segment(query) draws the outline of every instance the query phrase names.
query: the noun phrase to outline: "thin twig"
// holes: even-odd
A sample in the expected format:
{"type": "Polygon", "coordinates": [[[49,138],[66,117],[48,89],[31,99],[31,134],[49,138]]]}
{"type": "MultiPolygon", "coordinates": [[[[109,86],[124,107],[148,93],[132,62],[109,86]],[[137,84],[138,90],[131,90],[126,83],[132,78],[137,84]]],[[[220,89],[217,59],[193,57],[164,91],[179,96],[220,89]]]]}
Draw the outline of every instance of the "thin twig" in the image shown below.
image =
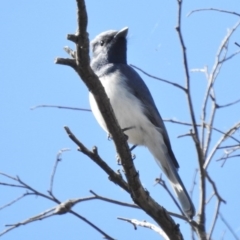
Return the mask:
{"type": "Polygon", "coordinates": [[[173,201],[179,210],[182,214],[184,217],[184,214],[179,204],[171,192],[168,188],[165,182],[160,175],[160,178],[156,178],[155,182],[156,180],[156,184],[157,183],[163,187],[167,192],[170,196],[173,201]]]}
{"type": "Polygon", "coordinates": [[[212,200],[215,195],[215,193],[213,192],[210,197],[206,200],[205,205],[206,205],[212,200]]]}
{"type": "Polygon", "coordinates": [[[123,202],[108,198],[101,196],[95,193],[94,191],[90,190],[90,194],[91,193],[93,194],[95,198],[93,199],[97,199],[108,202],[122,206],[134,208],[139,209],[141,208],[138,206],[139,205],[127,203],[123,202]]]}
{"type": "Polygon", "coordinates": [[[186,15],[189,16],[194,13],[196,12],[205,11],[215,11],[219,12],[226,13],[238,16],[240,16],[240,13],[235,12],[231,11],[224,10],[220,9],[212,8],[201,8],[203,9],[199,9],[193,10],[186,15]]]}
{"type": "Polygon", "coordinates": [[[218,149],[222,149],[231,148],[240,147],[240,144],[235,144],[233,145],[219,146],[218,149]]]}
{"type": "Polygon", "coordinates": [[[194,188],[196,185],[196,179],[198,171],[198,169],[195,169],[192,182],[192,186],[189,192],[190,194],[190,198],[192,199],[193,198],[193,194],[194,188]]]}
{"type": "Polygon", "coordinates": [[[50,108],[57,108],[62,109],[77,110],[91,112],[91,111],[92,110],[83,108],[71,107],[63,106],[55,105],[51,105],[41,104],[43,105],[38,105],[30,108],[31,110],[35,110],[37,108],[49,107],[50,108]]]}
{"type": "MultiPolygon", "coordinates": [[[[211,95],[210,93],[213,88],[213,85],[220,71],[223,64],[223,61],[221,64],[221,60],[226,58],[227,50],[227,46],[230,38],[234,32],[240,24],[240,21],[229,31],[228,32],[221,43],[216,55],[216,59],[214,64],[210,75],[208,75],[208,84],[203,102],[202,115],[202,120],[204,124],[206,121],[206,111],[208,100],[211,95]],[[223,58],[222,56],[223,53],[223,58]]],[[[204,158],[206,158],[210,146],[210,142],[212,134],[212,129],[210,128],[208,129],[208,133],[204,146],[204,158]]],[[[211,126],[213,123],[216,111],[216,105],[217,107],[216,100],[212,98],[213,102],[213,107],[210,118],[209,125],[211,126]]],[[[204,139],[204,136],[202,136],[202,139],[204,139]]]]}
{"type": "Polygon", "coordinates": [[[193,139],[195,143],[195,147],[198,155],[198,160],[200,176],[200,201],[199,218],[199,222],[202,227],[202,232],[205,232],[205,226],[204,228],[205,218],[205,210],[204,206],[206,191],[204,174],[203,163],[203,157],[199,136],[198,129],[196,125],[196,120],[193,106],[191,94],[190,79],[188,63],[187,55],[186,51],[186,47],[184,43],[183,37],[181,29],[182,7],[182,0],[177,0],[178,6],[178,17],[176,30],[177,30],[178,35],[182,52],[183,63],[185,75],[186,89],[187,89],[186,93],[189,110],[190,115],[192,123],[193,131],[193,139]]]}
{"type": "Polygon", "coordinates": [[[215,213],[213,218],[212,225],[209,232],[208,239],[209,240],[213,239],[212,238],[212,236],[216,223],[219,213],[221,202],[222,201],[217,200],[217,203],[215,213]]]}
{"type": "Polygon", "coordinates": [[[228,155],[219,159],[215,160],[218,161],[223,160],[223,164],[222,162],[221,167],[223,167],[228,159],[231,158],[240,157],[240,154],[238,154],[236,155],[228,156],[228,155]]]}
{"type": "Polygon", "coordinates": [[[212,179],[208,173],[209,172],[205,172],[206,177],[207,179],[210,183],[211,184],[215,194],[219,201],[225,203],[226,205],[226,202],[220,195],[217,188],[215,183],[212,179]]]}
{"type": "Polygon", "coordinates": [[[71,150],[67,148],[64,148],[60,150],[57,155],[55,163],[53,169],[51,176],[50,183],[49,192],[52,196],[53,192],[53,187],[54,179],[56,172],[56,171],[58,164],[61,160],[62,153],[66,151],[67,151],[71,150]]]}
{"type": "Polygon", "coordinates": [[[11,187],[24,188],[26,188],[24,186],[13,184],[6,183],[4,182],[0,182],[0,185],[11,187]]]}
{"type": "Polygon", "coordinates": [[[218,62],[223,63],[231,59],[240,53],[240,49],[239,51],[237,51],[234,53],[233,53],[227,57],[226,57],[218,62]]]}
{"type": "Polygon", "coordinates": [[[227,104],[221,105],[217,105],[217,108],[223,108],[231,106],[240,102],[240,99],[239,99],[235,101],[227,104]]]}
{"type": "Polygon", "coordinates": [[[72,214],[75,216],[85,222],[97,231],[103,235],[105,239],[112,240],[117,240],[113,238],[99,228],[91,222],[84,217],[77,213],[71,210],[68,212],[72,214]]]}
{"type": "MultiPolygon", "coordinates": [[[[178,125],[192,126],[192,124],[187,122],[180,121],[173,119],[163,119],[163,121],[173,123],[180,124],[178,125]]],[[[215,127],[209,125],[205,123],[204,122],[204,126],[202,127],[206,128],[211,128],[215,131],[222,134],[225,134],[225,132],[215,127]]],[[[232,136],[230,136],[228,137],[235,141],[239,144],[240,144],[240,140],[239,140],[236,138],[232,136]]],[[[196,124],[197,127],[201,127],[203,126],[200,124],[196,124]]]]}
{"type": "MultiPolygon", "coordinates": [[[[231,158],[240,157],[240,154],[235,154],[237,155],[226,156],[228,157],[226,158],[231,158]]],[[[219,161],[225,159],[226,157],[222,157],[218,159],[215,161],[219,161]]]]}
{"type": "Polygon", "coordinates": [[[204,169],[206,170],[208,166],[214,155],[222,143],[228,138],[229,138],[229,136],[233,135],[240,127],[240,122],[237,123],[222,135],[215,145],[212,149],[211,153],[208,156],[204,164],[204,169]]]}
{"type": "Polygon", "coordinates": [[[3,206],[0,207],[0,211],[1,210],[5,208],[10,206],[23,198],[28,195],[30,195],[32,194],[27,192],[18,197],[14,200],[8,203],[3,206]]]}
{"type": "Polygon", "coordinates": [[[50,213],[53,212],[55,208],[50,208],[52,209],[47,210],[42,213],[35,216],[27,219],[23,221],[13,224],[8,224],[5,226],[9,227],[0,233],[0,237],[10,231],[20,226],[25,225],[32,222],[44,219],[48,217],[50,217],[56,214],[54,213],[50,213]]]}
{"type": "Polygon", "coordinates": [[[219,211],[219,216],[222,221],[226,226],[232,234],[233,236],[236,240],[240,240],[240,238],[239,238],[231,227],[220,212],[219,211]]]}
{"type": "Polygon", "coordinates": [[[132,64],[129,65],[138,70],[147,76],[154,79],[161,81],[174,86],[175,87],[176,87],[184,91],[185,92],[186,92],[186,88],[185,88],[179,84],[176,83],[168,80],[157,77],[150,74],[146,72],[140,68],[132,64]]]}

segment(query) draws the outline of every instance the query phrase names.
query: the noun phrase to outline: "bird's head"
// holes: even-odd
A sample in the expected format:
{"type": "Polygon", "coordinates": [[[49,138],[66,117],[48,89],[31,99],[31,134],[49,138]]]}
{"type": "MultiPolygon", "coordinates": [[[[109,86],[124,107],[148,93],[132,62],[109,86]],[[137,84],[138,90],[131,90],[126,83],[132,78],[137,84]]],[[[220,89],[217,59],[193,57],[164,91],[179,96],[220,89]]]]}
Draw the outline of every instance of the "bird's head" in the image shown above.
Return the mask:
{"type": "Polygon", "coordinates": [[[109,63],[121,63],[126,64],[127,62],[126,51],[127,53],[127,44],[126,37],[128,32],[128,28],[126,27],[119,31],[111,30],[102,33],[97,36],[91,41],[92,55],[91,65],[94,70],[100,69],[103,66],[109,63]]]}

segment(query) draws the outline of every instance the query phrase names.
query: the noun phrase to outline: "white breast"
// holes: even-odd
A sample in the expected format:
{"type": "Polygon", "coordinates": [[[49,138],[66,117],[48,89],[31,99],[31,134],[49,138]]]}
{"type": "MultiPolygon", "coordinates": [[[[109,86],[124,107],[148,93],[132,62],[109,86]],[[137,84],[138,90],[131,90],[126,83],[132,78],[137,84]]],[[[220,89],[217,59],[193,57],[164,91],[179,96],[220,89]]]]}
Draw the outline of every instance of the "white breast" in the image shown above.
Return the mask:
{"type": "MultiPolygon", "coordinates": [[[[143,108],[140,102],[126,87],[125,82],[125,78],[122,74],[118,72],[114,72],[114,74],[109,74],[100,78],[100,80],[105,89],[106,93],[109,98],[116,117],[122,129],[126,128],[133,127],[133,128],[124,132],[128,137],[128,141],[133,144],[142,145],[147,145],[146,141],[149,136],[148,135],[156,135],[156,128],[152,124],[147,118],[143,112],[143,108]]],[[[90,105],[93,113],[98,122],[105,131],[108,132],[106,125],[98,108],[95,100],[92,94],[90,92],[90,105]]]]}

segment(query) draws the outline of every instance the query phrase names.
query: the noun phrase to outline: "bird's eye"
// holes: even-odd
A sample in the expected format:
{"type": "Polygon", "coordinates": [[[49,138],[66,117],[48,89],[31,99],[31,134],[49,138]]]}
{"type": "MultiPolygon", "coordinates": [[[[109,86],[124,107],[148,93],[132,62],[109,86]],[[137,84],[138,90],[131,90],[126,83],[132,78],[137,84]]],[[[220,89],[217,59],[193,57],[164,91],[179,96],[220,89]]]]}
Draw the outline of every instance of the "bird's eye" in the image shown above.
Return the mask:
{"type": "Polygon", "coordinates": [[[104,45],[104,41],[102,39],[100,42],[101,47],[102,46],[104,45]]]}

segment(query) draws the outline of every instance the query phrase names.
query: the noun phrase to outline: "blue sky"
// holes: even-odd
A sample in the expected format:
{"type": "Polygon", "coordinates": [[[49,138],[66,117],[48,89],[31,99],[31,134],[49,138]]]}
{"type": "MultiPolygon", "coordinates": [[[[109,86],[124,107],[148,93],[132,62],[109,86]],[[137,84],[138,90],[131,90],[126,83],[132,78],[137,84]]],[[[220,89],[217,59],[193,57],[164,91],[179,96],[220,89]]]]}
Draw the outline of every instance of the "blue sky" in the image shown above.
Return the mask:
{"type": "MultiPolygon", "coordinates": [[[[62,201],[73,198],[90,196],[89,190],[93,190],[100,195],[128,202],[132,201],[126,193],[109,181],[105,173],[78,151],[64,131],[63,126],[67,125],[87,147],[98,146],[99,153],[114,170],[119,169],[113,143],[107,140],[106,134],[98,125],[91,113],[85,112],[45,108],[30,110],[34,105],[45,104],[89,108],[88,91],[75,72],[68,67],[53,64],[56,57],[68,57],[62,48],[67,45],[74,48],[73,44],[66,40],[66,34],[76,32],[76,1],[17,1],[9,0],[0,2],[1,55],[0,60],[0,136],[0,171],[13,175],[18,175],[26,182],[40,191],[45,192],[49,189],[50,177],[57,152],[64,147],[72,150],[63,154],[56,176],[54,188],[55,195],[62,201]]],[[[129,26],[128,43],[128,62],[135,65],[152,74],[184,85],[184,75],[180,45],[175,28],[177,21],[177,1],[134,1],[88,0],[86,4],[89,18],[88,29],[90,40],[103,31],[129,26]]],[[[190,69],[202,68],[207,65],[211,71],[218,48],[228,29],[234,27],[239,17],[211,11],[196,13],[186,18],[187,13],[194,9],[213,7],[233,11],[240,11],[239,1],[195,0],[184,0],[182,29],[187,50],[190,69]]],[[[132,218],[154,222],[141,211],[124,208],[96,200],[77,205],[74,209],[116,239],[159,239],[158,235],[151,230],[139,228],[136,232],[131,225],[116,219],[118,217],[132,218]]],[[[70,214],[62,216],[57,216],[18,228],[3,236],[3,240],[22,239],[102,239],[100,234],[70,214]]],[[[221,169],[221,163],[213,161],[208,170],[217,184],[219,191],[228,204],[222,206],[221,211],[235,232],[240,238],[239,180],[239,158],[232,158],[221,169]]],[[[182,92],[170,86],[142,75],[152,94],[163,118],[174,118],[184,121],[189,121],[189,117],[186,98],[182,92]]],[[[174,151],[180,165],[180,174],[187,189],[191,189],[194,170],[197,166],[196,153],[191,138],[176,138],[188,132],[189,128],[166,123],[174,151]]],[[[170,211],[178,211],[165,191],[160,186],[154,186],[154,180],[161,172],[147,149],[140,147],[133,151],[137,157],[135,162],[143,184],[157,201],[170,211]]],[[[232,60],[225,63],[216,83],[216,95],[220,105],[239,99],[240,80],[239,55],[232,60]]],[[[53,207],[54,203],[41,198],[29,196],[10,207],[0,211],[0,228],[4,230],[4,224],[16,223],[53,207]]],[[[191,73],[192,93],[197,120],[200,121],[202,101],[206,83],[204,73],[191,73]]],[[[230,108],[219,110],[215,120],[216,126],[225,131],[239,120],[240,104],[230,108]]],[[[0,185],[0,206],[21,195],[22,191],[18,189],[11,189],[0,185]]],[[[219,239],[226,229],[225,239],[234,239],[220,219],[212,239],[219,239]]],[[[236,30],[229,44],[229,55],[239,49],[233,42],[240,42],[240,30],[236,30]]],[[[190,230],[187,224],[176,218],[186,239],[190,239],[190,230]]],[[[209,230],[215,203],[211,201],[207,209],[207,225],[209,230]]],[[[198,186],[194,193],[194,203],[198,210],[198,186]]],[[[217,133],[212,139],[211,146],[221,137],[217,133]]],[[[208,192],[209,197],[212,192],[210,186],[208,192]]],[[[223,153],[219,151],[218,158],[223,153]]],[[[5,181],[1,176],[0,181],[5,181]]]]}

